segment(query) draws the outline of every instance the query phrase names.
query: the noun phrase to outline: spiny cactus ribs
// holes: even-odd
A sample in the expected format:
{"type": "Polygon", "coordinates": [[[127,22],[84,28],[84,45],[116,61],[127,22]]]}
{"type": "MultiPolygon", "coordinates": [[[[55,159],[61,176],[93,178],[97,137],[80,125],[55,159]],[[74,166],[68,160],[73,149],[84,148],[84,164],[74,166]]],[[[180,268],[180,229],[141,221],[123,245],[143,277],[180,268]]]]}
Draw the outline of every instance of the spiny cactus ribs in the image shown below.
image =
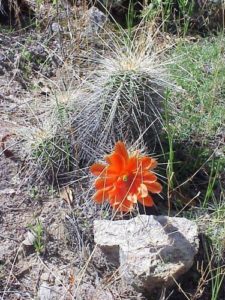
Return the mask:
{"type": "Polygon", "coordinates": [[[76,120],[74,125],[78,136],[78,144],[80,144],[79,154],[80,158],[88,161],[92,161],[101,157],[105,153],[110,150],[117,140],[125,140],[132,145],[139,139],[140,144],[144,144],[152,150],[158,141],[162,128],[163,100],[163,88],[152,83],[146,78],[134,78],[131,76],[125,82],[111,86],[101,95],[91,100],[91,103],[83,111],[81,116],[76,120]]]}

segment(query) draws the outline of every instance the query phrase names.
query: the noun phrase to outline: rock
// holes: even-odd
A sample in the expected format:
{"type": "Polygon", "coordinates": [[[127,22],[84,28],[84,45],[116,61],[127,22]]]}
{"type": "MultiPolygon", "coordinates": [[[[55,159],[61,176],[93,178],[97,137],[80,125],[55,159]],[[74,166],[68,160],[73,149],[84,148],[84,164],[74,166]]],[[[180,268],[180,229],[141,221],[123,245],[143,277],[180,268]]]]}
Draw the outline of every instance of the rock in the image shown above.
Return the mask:
{"type": "Polygon", "coordinates": [[[189,270],[193,263],[195,254],[197,253],[199,243],[197,225],[193,222],[185,218],[181,218],[161,216],[154,216],[140,215],[132,219],[119,221],[97,220],[94,223],[94,238],[96,243],[104,253],[110,261],[119,267],[121,277],[128,283],[140,292],[146,292],[158,287],[167,287],[173,285],[175,279],[189,270]]]}
{"type": "Polygon", "coordinates": [[[22,243],[26,246],[31,246],[33,245],[35,241],[37,236],[34,232],[28,231],[25,238],[22,243]]]}
{"type": "Polygon", "coordinates": [[[41,285],[40,285],[38,293],[39,298],[37,299],[42,300],[55,300],[62,299],[63,297],[63,289],[62,287],[49,285],[45,280],[41,285]]]}
{"type": "Polygon", "coordinates": [[[58,33],[62,31],[62,28],[59,23],[55,22],[51,24],[51,29],[53,33],[58,33]]]}
{"type": "Polygon", "coordinates": [[[39,290],[39,296],[40,300],[51,300],[52,295],[51,294],[51,289],[46,282],[45,282],[41,284],[39,290]]]}
{"type": "Polygon", "coordinates": [[[0,263],[1,265],[4,261],[6,257],[6,253],[8,252],[8,246],[3,244],[1,240],[0,249],[0,263]]]}
{"type": "Polygon", "coordinates": [[[113,300],[115,299],[110,291],[105,291],[101,289],[92,289],[94,290],[89,290],[87,293],[87,298],[84,299],[95,300],[113,300]]]}
{"type": "Polygon", "coordinates": [[[98,33],[103,26],[107,20],[107,16],[97,8],[93,6],[88,10],[86,15],[85,18],[87,23],[86,34],[86,35],[90,35],[98,33]]]}
{"type": "Polygon", "coordinates": [[[76,294],[76,299],[95,300],[113,300],[115,299],[110,291],[101,289],[101,287],[95,288],[93,285],[89,284],[83,284],[79,287],[79,291],[77,295],[76,294]]]}
{"type": "MultiPolygon", "coordinates": [[[[17,242],[12,240],[8,240],[6,237],[5,240],[2,240],[2,237],[5,238],[3,237],[5,236],[0,236],[0,266],[9,258],[13,257],[13,256],[15,253],[15,248],[16,250],[18,245],[17,242]]],[[[1,235],[1,231],[0,233],[1,235]]],[[[1,267],[0,269],[1,270],[1,267]]],[[[1,275],[1,272],[0,273],[1,275]]]]}
{"type": "Polygon", "coordinates": [[[44,281],[48,282],[50,274],[51,273],[44,272],[46,273],[42,273],[41,276],[41,280],[44,281]]]}
{"type": "Polygon", "coordinates": [[[10,188],[5,188],[7,189],[0,190],[0,196],[3,195],[8,195],[13,196],[17,193],[16,192],[15,190],[10,188]]]}
{"type": "Polygon", "coordinates": [[[27,54],[31,56],[31,60],[34,61],[35,61],[39,60],[40,62],[39,63],[43,61],[46,61],[47,57],[48,59],[48,54],[43,46],[44,45],[40,45],[36,43],[34,43],[28,48],[29,54],[27,54]]]}

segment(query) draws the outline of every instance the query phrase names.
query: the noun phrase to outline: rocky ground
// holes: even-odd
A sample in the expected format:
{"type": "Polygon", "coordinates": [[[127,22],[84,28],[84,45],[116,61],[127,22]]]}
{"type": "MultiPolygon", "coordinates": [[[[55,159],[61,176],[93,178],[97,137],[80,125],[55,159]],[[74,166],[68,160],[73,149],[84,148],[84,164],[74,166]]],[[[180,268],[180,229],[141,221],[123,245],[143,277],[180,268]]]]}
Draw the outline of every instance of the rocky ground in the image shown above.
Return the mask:
{"type": "MultiPolygon", "coordinates": [[[[60,33],[63,28],[58,22],[53,22],[48,25],[46,30],[39,31],[34,29],[11,32],[9,27],[3,26],[0,35],[0,135],[1,142],[0,163],[0,293],[1,299],[107,299],[141,299],[141,296],[124,286],[120,286],[115,278],[114,287],[110,288],[114,270],[109,270],[106,263],[100,254],[96,254],[95,264],[89,259],[93,245],[85,250],[84,245],[80,245],[77,230],[76,222],[80,220],[82,226],[87,217],[82,218],[83,209],[79,209],[82,217],[74,219],[74,196],[70,189],[66,190],[59,194],[56,188],[37,187],[26,164],[25,150],[21,147],[23,138],[22,133],[42,122],[52,95],[52,86],[56,86],[62,98],[64,97],[63,90],[68,89],[67,84],[79,85],[79,79],[85,71],[88,60],[76,60],[78,50],[81,57],[82,47],[86,49],[86,45],[71,46],[71,40],[65,38],[67,32],[63,34],[64,39],[62,44],[60,33]],[[33,243],[39,236],[39,243],[33,243]]],[[[87,36],[99,27],[93,29],[90,22],[85,28],[87,36]]],[[[85,232],[85,228],[81,228],[81,235],[85,232]]],[[[90,55],[85,51],[85,58],[90,55]]],[[[80,214],[78,209],[75,214],[80,214]]],[[[86,231],[90,234],[90,228],[86,231]]],[[[100,14],[100,18],[105,16],[100,14]]]]}
{"type": "MultiPolygon", "coordinates": [[[[0,26],[0,186],[0,299],[38,299],[42,300],[75,299],[81,300],[150,299],[166,299],[164,294],[144,297],[122,281],[115,268],[107,262],[100,252],[95,249],[92,230],[93,220],[100,218],[100,211],[94,207],[80,202],[80,198],[76,193],[82,193],[80,186],[75,191],[66,186],[60,191],[55,187],[45,185],[41,183],[37,185],[28,167],[24,149],[22,148],[23,136],[29,129],[45,122],[46,111],[55,95],[64,101],[67,96],[67,91],[73,91],[87,73],[87,67],[90,71],[104,48],[104,42],[92,38],[106,20],[106,16],[95,9],[82,14],[80,8],[71,8],[52,18],[46,18],[36,27],[30,27],[26,29],[11,30],[9,26],[0,26]]],[[[191,283],[187,290],[195,295],[196,299],[210,299],[201,297],[201,286],[195,291],[191,283]]],[[[176,292],[171,291],[171,299],[186,299],[184,293],[178,288],[176,292]]],[[[197,274],[195,266],[186,276],[191,278],[197,274]]],[[[46,6],[41,13],[51,12],[51,6],[46,6]]]]}
{"type": "MultiPolygon", "coordinates": [[[[1,127],[0,131],[1,139],[7,139],[3,146],[9,148],[9,155],[4,155],[2,150],[0,159],[1,179],[1,191],[0,195],[1,211],[0,257],[1,267],[0,275],[1,295],[4,299],[31,299],[42,293],[41,286],[49,280],[54,283],[56,278],[52,274],[51,281],[48,277],[51,272],[57,272],[56,277],[59,277],[58,285],[62,285],[62,281],[67,281],[71,272],[72,253],[67,249],[61,214],[64,209],[59,208],[65,204],[55,195],[49,196],[45,192],[46,196],[35,195],[35,186],[29,185],[27,180],[29,176],[24,170],[21,177],[18,173],[24,163],[23,149],[20,148],[20,141],[15,133],[19,129],[26,130],[27,126],[32,126],[43,112],[40,103],[47,101],[46,94],[40,90],[31,89],[31,81],[36,80],[37,85],[39,68],[35,63],[29,66],[30,60],[26,61],[22,50],[27,38],[27,34],[10,34],[7,32],[0,35],[1,47],[1,94],[1,127]],[[22,243],[28,238],[29,226],[35,225],[37,218],[42,223],[44,232],[43,251],[50,259],[49,263],[36,255],[31,242],[26,245],[22,243]],[[35,116],[31,113],[35,108],[35,116]],[[61,268],[57,262],[59,258],[61,268]]],[[[32,40],[30,49],[24,48],[27,53],[38,59],[46,60],[46,54],[42,46],[35,44],[32,40]]],[[[42,72],[43,76],[53,75],[55,67],[51,66],[42,72]]],[[[65,294],[67,290],[65,286],[57,292],[65,294]]],[[[29,31],[28,36],[32,36],[29,31]]]]}

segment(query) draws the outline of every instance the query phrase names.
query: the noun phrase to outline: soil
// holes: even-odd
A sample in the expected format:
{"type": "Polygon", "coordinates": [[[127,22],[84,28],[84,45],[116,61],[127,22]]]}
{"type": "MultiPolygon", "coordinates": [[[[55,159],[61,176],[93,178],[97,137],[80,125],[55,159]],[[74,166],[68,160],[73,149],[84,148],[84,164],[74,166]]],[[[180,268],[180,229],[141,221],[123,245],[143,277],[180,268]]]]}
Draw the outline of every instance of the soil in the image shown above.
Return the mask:
{"type": "MultiPolygon", "coordinates": [[[[10,31],[10,27],[4,27],[0,36],[0,170],[0,299],[10,300],[19,299],[76,299],[80,300],[147,299],[158,299],[158,295],[144,297],[122,283],[116,275],[115,269],[107,263],[98,251],[92,252],[94,248],[92,230],[92,223],[94,219],[99,217],[100,213],[97,209],[81,203],[76,193],[81,190],[75,191],[68,187],[60,193],[57,188],[35,183],[26,164],[25,152],[22,147],[22,135],[18,136],[17,132],[26,132],[27,128],[31,128],[44,119],[46,108],[52,95],[52,87],[56,87],[62,90],[66,89],[72,81],[74,86],[79,83],[79,78],[84,75],[86,66],[91,67],[90,61],[77,60],[77,53],[82,57],[81,51],[85,51],[85,57],[95,56],[97,52],[87,53],[87,47],[75,38],[74,43],[78,41],[79,45],[74,50],[69,39],[61,36],[59,31],[60,25],[52,18],[44,31],[30,27],[25,30],[10,31]],[[33,245],[32,237],[37,229],[41,223],[41,230],[40,245],[33,245]]],[[[176,291],[170,299],[184,299],[182,293],[176,291]]],[[[194,276],[199,273],[194,268],[188,275],[194,276]]],[[[191,294],[195,288],[192,284],[188,287],[191,294]]],[[[101,45],[96,44],[96,50],[101,51],[101,45]]],[[[209,299],[200,295],[197,299],[209,299]]]]}
{"type": "MultiPolygon", "coordinates": [[[[67,286],[72,268],[73,253],[66,248],[67,243],[62,221],[62,213],[66,211],[61,200],[54,194],[50,195],[43,191],[35,197],[34,192],[35,186],[30,185],[27,172],[21,172],[25,159],[21,145],[21,141],[15,134],[20,129],[25,130],[28,126],[32,126],[35,122],[31,107],[35,107],[37,101],[40,109],[35,111],[38,117],[42,112],[40,103],[47,101],[40,88],[38,92],[29,88],[36,75],[35,65],[31,66],[29,73],[24,76],[24,69],[27,63],[22,61],[21,49],[27,39],[32,33],[28,32],[23,33],[17,32],[11,34],[7,32],[0,35],[1,48],[0,53],[0,100],[0,110],[1,114],[0,129],[0,138],[5,140],[4,147],[8,148],[8,156],[1,148],[0,165],[0,176],[1,180],[0,189],[0,241],[0,287],[2,299],[34,299],[38,294],[42,282],[41,278],[44,273],[55,272],[51,280],[55,281],[55,276],[59,278],[61,287],[57,291],[65,295],[67,289],[61,285],[63,281],[67,286]],[[35,225],[38,218],[43,224],[44,235],[43,240],[44,248],[41,256],[36,256],[33,245],[27,246],[22,243],[26,238],[31,225],[35,225]]],[[[37,45],[32,45],[36,52],[41,50],[37,45]]],[[[50,67],[46,76],[52,75],[53,71],[50,67]]]]}
{"type": "MultiPolygon", "coordinates": [[[[22,148],[23,137],[22,133],[35,126],[44,118],[48,104],[52,95],[52,86],[56,86],[60,89],[64,90],[69,81],[70,85],[73,80],[75,85],[79,83],[79,76],[85,72],[85,64],[82,60],[74,63],[78,54],[74,52],[69,59],[69,64],[65,57],[59,35],[52,30],[52,24],[57,32],[58,25],[53,20],[46,29],[42,31],[31,28],[11,31],[11,27],[3,26],[0,36],[0,144],[0,286],[1,299],[95,299],[143,299],[140,295],[120,283],[115,278],[113,285],[109,282],[114,276],[114,268],[110,268],[99,253],[95,252],[95,259],[85,266],[93,249],[92,222],[99,212],[75,202],[74,193],[70,188],[59,193],[57,188],[36,183],[27,164],[26,151],[22,148]],[[32,242],[39,224],[41,225],[40,245],[32,242]],[[76,68],[76,79],[73,78],[73,73],[76,68]],[[69,199],[67,193],[71,194],[69,199]]],[[[65,37],[63,47],[69,52],[71,48],[70,42],[65,37]]]]}

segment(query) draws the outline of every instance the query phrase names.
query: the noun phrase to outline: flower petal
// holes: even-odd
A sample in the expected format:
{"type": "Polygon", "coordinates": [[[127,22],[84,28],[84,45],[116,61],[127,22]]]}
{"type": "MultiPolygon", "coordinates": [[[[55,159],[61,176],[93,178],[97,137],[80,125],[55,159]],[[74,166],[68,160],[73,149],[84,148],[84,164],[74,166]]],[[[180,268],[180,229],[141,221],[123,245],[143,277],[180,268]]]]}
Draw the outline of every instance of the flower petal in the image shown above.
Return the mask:
{"type": "Polygon", "coordinates": [[[146,182],[145,184],[150,192],[153,193],[160,193],[162,191],[162,187],[161,184],[157,182],[149,183],[146,182]]]}
{"type": "Polygon", "coordinates": [[[153,200],[151,196],[146,196],[148,197],[138,199],[139,202],[143,205],[149,207],[153,206],[154,204],[153,200]]]}
{"type": "Polygon", "coordinates": [[[129,158],[127,150],[124,143],[122,141],[118,141],[115,146],[115,153],[116,153],[123,157],[124,161],[126,162],[128,159],[129,158]]]}
{"type": "Polygon", "coordinates": [[[157,179],[157,177],[154,173],[150,172],[147,172],[143,173],[143,183],[148,182],[148,183],[155,182],[157,179]]]}
{"type": "Polygon", "coordinates": [[[113,205],[118,204],[124,201],[127,195],[127,191],[121,190],[122,189],[115,187],[117,186],[113,186],[113,188],[109,190],[108,194],[109,200],[110,205],[113,205]]]}
{"type": "Polygon", "coordinates": [[[137,203],[138,198],[137,195],[138,194],[130,194],[127,196],[127,200],[133,203],[137,203]]]}
{"type": "Polygon", "coordinates": [[[93,196],[93,198],[98,204],[102,204],[108,197],[108,189],[100,189],[102,190],[98,190],[93,196]]]}
{"type": "Polygon", "coordinates": [[[157,167],[158,164],[156,160],[152,158],[151,161],[151,166],[149,167],[151,170],[157,167]]]}
{"type": "Polygon", "coordinates": [[[114,210],[125,212],[128,212],[132,210],[138,201],[146,206],[152,206],[154,205],[152,197],[149,196],[149,192],[154,193],[159,193],[163,190],[161,184],[157,182],[157,177],[151,170],[157,166],[156,160],[147,156],[141,155],[139,151],[133,152],[130,157],[125,145],[122,141],[118,141],[115,146],[114,151],[109,155],[105,157],[106,164],[96,163],[91,166],[90,169],[93,174],[100,177],[95,180],[95,187],[97,191],[93,197],[96,202],[100,204],[107,200],[114,210]]]}
{"type": "Polygon", "coordinates": [[[149,157],[145,156],[144,156],[140,158],[140,165],[143,170],[146,169],[148,170],[151,166],[152,165],[152,161],[153,159],[149,157]]]}
{"type": "Polygon", "coordinates": [[[138,193],[142,199],[143,198],[144,198],[148,196],[148,189],[146,185],[145,184],[141,184],[138,189],[138,193]]]}
{"type": "Polygon", "coordinates": [[[94,163],[90,168],[90,170],[92,174],[97,176],[102,175],[104,174],[107,168],[107,166],[103,164],[99,163],[94,163]]]}
{"type": "Polygon", "coordinates": [[[120,155],[116,153],[113,153],[113,154],[106,156],[105,159],[110,166],[108,168],[108,174],[116,174],[120,175],[120,174],[124,167],[125,162],[123,157],[120,155]]]}
{"type": "Polygon", "coordinates": [[[137,157],[135,156],[133,156],[129,158],[126,166],[126,171],[128,172],[132,172],[130,173],[137,171],[139,168],[140,164],[137,157]]]}
{"type": "Polygon", "coordinates": [[[143,173],[139,173],[137,177],[136,176],[137,180],[141,180],[142,183],[148,182],[149,183],[155,182],[157,180],[157,176],[153,173],[149,171],[144,171],[143,173]]]}
{"type": "Polygon", "coordinates": [[[116,177],[105,177],[101,178],[97,178],[95,181],[95,188],[98,189],[102,189],[107,188],[111,186],[112,186],[116,179],[114,178],[116,177]]]}
{"type": "Polygon", "coordinates": [[[131,212],[129,211],[133,210],[134,207],[134,203],[126,199],[124,201],[119,204],[113,205],[113,209],[117,211],[124,212],[131,212]]]}

